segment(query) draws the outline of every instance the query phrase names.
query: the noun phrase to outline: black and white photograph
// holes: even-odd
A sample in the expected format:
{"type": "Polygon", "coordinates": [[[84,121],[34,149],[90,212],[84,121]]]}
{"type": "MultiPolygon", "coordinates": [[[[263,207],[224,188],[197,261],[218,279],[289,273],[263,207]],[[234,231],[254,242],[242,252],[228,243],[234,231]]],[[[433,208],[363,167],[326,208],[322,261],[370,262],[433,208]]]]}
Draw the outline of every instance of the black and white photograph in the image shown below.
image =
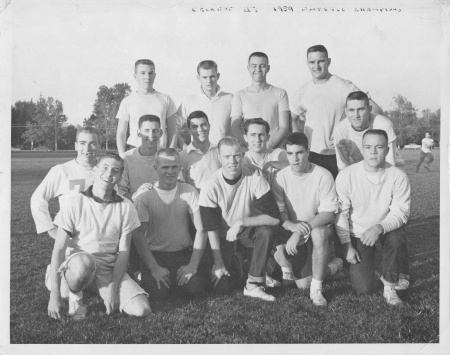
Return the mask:
{"type": "Polygon", "coordinates": [[[0,118],[2,153],[0,157],[1,240],[0,354],[119,354],[155,352],[159,354],[313,354],[446,354],[450,353],[449,228],[450,8],[449,0],[285,1],[163,0],[3,0],[0,4],[0,118]]]}

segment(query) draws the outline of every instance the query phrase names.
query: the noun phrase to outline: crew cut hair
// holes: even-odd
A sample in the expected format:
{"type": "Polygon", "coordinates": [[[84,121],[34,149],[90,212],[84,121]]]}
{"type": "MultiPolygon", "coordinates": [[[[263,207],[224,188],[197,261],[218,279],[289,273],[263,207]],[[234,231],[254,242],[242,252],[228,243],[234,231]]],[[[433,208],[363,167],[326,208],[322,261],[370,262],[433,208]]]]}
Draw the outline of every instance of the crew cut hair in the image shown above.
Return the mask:
{"type": "Polygon", "coordinates": [[[222,146],[239,146],[240,148],[240,144],[237,138],[231,136],[227,136],[223,138],[218,142],[218,146],[217,144],[219,155],[222,146]]]}
{"type": "Polygon", "coordinates": [[[78,127],[77,130],[76,137],[76,141],[78,141],[78,137],[80,133],[86,133],[94,135],[98,136],[97,137],[98,142],[100,145],[100,136],[98,131],[95,127],[89,126],[84,126],[82,127],[78,127]]]}
{"type": "Polygon", "coordinates": [[[149,59],[140,59],[135,62],[135,74],[137,70],[139,64],[153,66],[154,70],[155,69],[155,65],[153,61],[149,59]]]}
{"type": "Polygon", "coordinates": [[[111,152],[107,152],[99,158],[97,162],[96,166],[99,167],[102,161],[107,158],[111,158],[121,163],[122,166],[121,171],[122,173],[124,169],[124,161],[118,154],[111,152]]]}
{"type": "Polygon", "coordinates": [[[349,94],[346,99],[346,107],[349,100],[350,101],[354,100],[361,101],[365,101],[368,107],[370,104],[369,98],[367,94],[361,91],[356,91],[349,94]]]}
{"type": "Polygon", "coordinates": [[[218,67],[216,63],[212,60],[204,60],[200,62],[197,67],[197,73],[200,74],[200,69],[208,70],[210,69],[214,69],[216,72],[217,74],[218,70],[218,67]]]}
{"type": "Polygon", "coordinates": [[[179,154],[176,149],[170,148],[162,148],[158,150],[155,157],[155,163],[159,157],[164,156],[170,156],[179,157],[179,154]]]}
{"type": "Polygon", "coordinates": [[[140,117],[138,123],[138,127],[141,128],[142,123],[147,122],[155,122],[159,124],[159,126],[161,126],[161,122],[159,117],[155,115],[144,115],[140,117]]]}
{"type": "Polygon", "coordinates": [[[377,135],[382,136],[385,138],[387,146],[389,142],[388,134],[387,136],[387,132],[381,129],[368,129],[364,134],[362,139],[364,142],[365,137],[369,135],[377,135]]]}
{"type": "Polygon", "coordinates": [[[307,57],[308,55],[308,54],[314,52],[318,52],[325,53],[325,54],[328,59],[328,52],[324,45],[315,45],[313,46],[312,46],[307,49],[307,57]]]}
{"type": "Polygon", "coordinates": [[[244,132],[245,136],[248,132],[249,126],[253,124],[261,125],[265,126],[266,130],[266,134],[269,135],[270,130],[270,126],[269,123],[261,118],[253,118],[245,120],[243,128],[244,130],[244,132]]]}
{"type": "Polygon", "coordinates": [[[250,60],[253,56],[254,57],[266,58],[268,63],[269,63],[269,59],[267,55],[265,53],[261,52],[253,52],[248,58],[248,62],[250,62],[250,60]]]}
{"type": "Polygon", "coordinates": [[[299,132],[293,132],[295,133],[291,133],[285,138],[284,145],[284,149],[286,150],[287,145],[296,145],[303,146],[305,150],[308,150],[309,145],[309,141],[307,136],[303,133],[299,132]]]}

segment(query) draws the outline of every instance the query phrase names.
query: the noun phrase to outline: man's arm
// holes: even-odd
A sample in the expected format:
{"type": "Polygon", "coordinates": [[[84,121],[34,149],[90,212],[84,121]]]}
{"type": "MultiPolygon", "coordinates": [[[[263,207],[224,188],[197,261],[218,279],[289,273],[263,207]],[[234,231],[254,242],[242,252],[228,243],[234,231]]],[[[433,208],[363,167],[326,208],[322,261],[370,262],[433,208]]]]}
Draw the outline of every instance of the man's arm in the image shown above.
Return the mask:
{"type": "Polygon", "coordinates": [[[129,121],[122,119],[118,119],[118,124],[116,136],[116,143],[118,150],[119,155],[121,155],[126,152],[126,137],[128,125],[129,121]]]}
{"type": "Polygon", "coordinates": [[[231,135],[238,139],[242,146],[246,147],[248,146],[244,139],[242,128],[243,121],[243,117],[241,116],[232,116],[231,119],[231,135]]]}
{"type": "Polygon", "coordinates": [[[151,272],[152,276],[156,281],[159,289],[161,281],[168,289],[170,286],[170,272],[165,268],[159,266],[152,253],[146,239],[146,235],[149,223],[150,222],[141,222],[141,226],[134,230],[132,238],[136,245],[139,255],[141,259],[149,269],[151,272]]]}
{"type": "Polygon", "coordinates": [[[167,147],[173,148],[176,149],[178,142],[178,137],[176,124],[177,120],[177,115],[175,112],[174,114],[167,118],[166,122],[167,128],[167,147]]]}
{"type": "Polygon", "coordinates": [[[56,236],[52,254],[51,263],[51,269],[50,273],[51,283],[51,289],[49,302],[48,307],[48,315],[52,318],[57,319],[61,319],[62,314],[63,304],[61,297],[60,289],[61,283],[61,277],[58,273],[58,269],[64,260],[65,256],[65,252],[70,239],[68,232],[61,228],[57,228],[57,236],[56,236]]]}
{"type": "Polygon", "coordinates": [[[210,244],[212,252],[213,260],[213,267],[211,271],[211,279],[214,284],[214,288],[218,284],[221,278],[225,275],[231,276],[230,275],[227,269],[226,269],[222,258],[220,246],[220,242],[218,230],[208,231],[208,237],[210,244]]]}
{"type": "Polygon", "coordinates": [[[267,148],[274,148],[278,146],[289,133],[289,111],[284,111],[279,113],[279,126],[277,131],[271,132],[271,135],[269,140],[267,143],[267,148]]]}

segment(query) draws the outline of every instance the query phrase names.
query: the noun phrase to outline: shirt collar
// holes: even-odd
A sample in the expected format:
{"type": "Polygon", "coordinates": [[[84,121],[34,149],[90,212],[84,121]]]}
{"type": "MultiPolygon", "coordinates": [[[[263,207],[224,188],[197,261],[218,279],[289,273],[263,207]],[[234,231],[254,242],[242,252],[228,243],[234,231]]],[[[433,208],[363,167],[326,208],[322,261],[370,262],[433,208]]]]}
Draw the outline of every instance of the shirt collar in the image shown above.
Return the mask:
{"type": "MultiPolygon", "coordinates": [[[[115,190],[113,190],[110,198],[109,201],[106,202],[107,204],[112,203],[119,203],[123,201],[123,198],[118,195],[115,190]]],[[[82,192],[81,193],[87,197],[92,198],[94,198],[93,191],[92,193],[93,187],[93,185],[91,185],[86,191],[82,192]]]]}
{"type": "Polygon", "coordinates": [[[200,87],[200,92],[203,96],[209,100],[213,100],[217,98],[221,92],[221,88],[218,84],[217,89],[217,91],[214,97],[211,99],[206,95],[201,86],[200,87]]]}
{"type": "MultiPolygon", "coordinates": [[[[201,150],[195,147],[194,146],[192,142],[186,147],[186,150],[188,154],[192,151],[196,151],[201,153],[203,154],[201,150]]],[[[217,145],[211,142],[210,141],[210,146],[208,150],[209,152],[213,147],[214,149],[217,145]]]]}

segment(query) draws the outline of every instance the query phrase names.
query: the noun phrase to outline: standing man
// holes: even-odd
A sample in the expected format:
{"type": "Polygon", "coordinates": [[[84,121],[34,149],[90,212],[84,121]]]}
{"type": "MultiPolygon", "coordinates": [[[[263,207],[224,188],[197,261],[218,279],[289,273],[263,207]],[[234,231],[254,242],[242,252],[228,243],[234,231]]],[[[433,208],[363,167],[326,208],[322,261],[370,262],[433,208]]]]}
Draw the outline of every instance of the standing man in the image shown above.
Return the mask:
{"type": "Polygon", "coordinates": [[[119,189],[119,193],[123,195],[129,199],[133,200],[133,194],[144,184],[153,184],[158,180],[158,176],[154,168],[154,165],[157,151],[160,147],[160,140],[162,133],[159,116],[151,115],[145,115],[139,118],[139,128],[137,133],[141,141],[140,146],[127,151],[121,156],[124,160],[124,169],[121,180],[118,185],[119,189]]]}
{"type": "MultiPolygon", "coordinates": [[[[244,292],[245,296],[260,298],[266,301],[274,301],[275,297],[266,293],[264,289],[267,263],[273,244],[273,238],[274,226],[278,225],[280,221],[279,211],[268,183],[259,171],[254,172],[242,166],[242,149],[238,140],[233,137],[225,137],[218,143],[219,158],[223,167],[215,172],[202,188],[199,202],[204,230],[208,232],[213,258],[212,278],[216,286],[221,282],[224,275],[229,275],[228,270],[232,269],[234,252],[239,248],[249,249],[250,259],[250,267],[244,292]]],[[[238,275],[230,275],[234,277],[238,275]]]]}
{"type": "Polygon", "coordinates": [[[429,171],[429,165],[433,162],[434,158],[433,153],[432,155],[431,150],[434,144],[434,140],[433,140],[428,132],[427,131],[425,138],[422,139],[422,144],[419,161],[417,166],[416,167],[416,173],[418,173],[421,165],[426,158],[427,160],[424,166],[426,168],[425,169],[429,171]]]}
{"type": "Polygon", "coordinates": [[[183,178],[185,182],[197,188],[198,192],[204,186],[209,177],[222,166],[218,158],[218,153],[216,144],[210,142],[209,137],[210,127],[208,116],[202,111],[192,111],[187,118],[187,124],[192,140],[190,144],[184,149],[180,153],[183,178]]]}
{"type": "Polygon", "coordinates": [[[32,195],[30,204],[32,215],[36,225],[36,229],[38,234],[46,232],[54,239],[56,238],[57,227],[53,224],[48,207],[48,201],[54,197],[58,197],[60,207],[64,202],[64,196],[84,191],[92,184],[93,174],[92,176],[93,168],[97,163],[96,156],[100,146],[99,141],[99,135],[96,129],[92,127],[82,127],[77,130],[75,148],[77,151],[77,157],[63,164],[59,164],[50,169],[47,175],[32,195]]]}
{"type": "Polygon", "coordinates": [[[156,91],[153,87],[156,75],[154,62],[148,59],[140,59],[135,64],[135,72],[134,76],[137,84],[137,91],[122,100],[117,114],[118,124],[116,140],[119,154],[122,155],[127,149],[127,143],[131,148],[140,146],[141,141],[137,135],[138,129],[138,123],[140,116],[152,114],[160,118],[163,135],[161,141],[161,147],[165,147],[173,143],[172,140],[177,137],[176,132],[176,107],[172,99],[167,95],[156,91]],[[128,124],[130,129],[130,136],[126,139],[128,124]]]}
{"type": "Polygon", "coordinates": [[[231,133],[231,104],[233,95],[222,91],[218,83],[220,76],[217,64],[211,60],[204,60],[199,63],[197,67],[197,78],[201,84],[199,92],[186,98],[178,108],[178,118],[182,119],[178,123],[178,129],[180,129],[186,121],[189,115],[194,111],[203,111],[207,116],[209,121],[210,127],[209,139],[213,144],[217,145],[218,141],[231,133]]]}
{"type": "Polygon", "coordinates": [[[396,306],[403,305],[395,289],[405,289],[410,285],[407,279],[408,269],[408,259],[405,227],[410,213],[410,200],[411,196],[410,185],[407,175],[401,170],[385,161],[389,150],[388,143],[388,137],[385,131],[375,129],[366,131],[363,137],[363,160],[344,169],[340,172],[336,180],[336,188],[340,205],[336,221],[336,227],[339,238],[343,246],[345,256],[350,265],[350,276],[352,287],[356,292],[364,294],[370,293],[376,290],[375,265],[375,243],[379,240],[382,246],[382,273],[381,280],[384,285],[384,297],[388,304],[396,306]]]}
{"type": "MultiPolygon", "coordinates": [[[[331,63],[331,60],[325,47],[321,45],[316,45],[307,49],[307,64],[312,76],[312,80],[303,85],[293,99],[291,103],[291,108],[294,131],[298,131],[299,124],[298,119],[305,120],[304,132],[308,137],[310,144],[310,154],[309,158],[310,162],[322,166],[331,172],[334,178],[336,178],[338,171],[333,140],[334,129],[344,116],[344,111],[347,95],[352,92],[360,90],[353,83],[330,73],[328,69],[331,63]]],[[[369,101],[374,113],[380,112],[378,106],[372,101],[369,101]]]]}
{"type": "Polygon", "coordinates": [[[132,203],[116,194],[114,187],[120,179],[120,175],[123,169],[123,160],[116,154],[108,153],[99,159],[98,164],[93,168],[94,182],[88,189],[67,199],[55,219],[58,229],[52,255],[51,264],[47,269],[46,286],[51,291],[47,314],[53,319],[62,319],[63,298],[69,298],[69,316],[76,320],[83,319],[87,313],[87,308],[83,301],[83,290],[91,290],[98,293],[104,301],[107,315],[118,309],[130,315],[142,317],[150,314],[151,310],[144,290],[132,280],[125,271],[127,263],[132,231],[140,225],[136,211],[132,203]]]}
{"type": "Polygon", "coordinates": [[[272,134],[267,144],[267,148],[272,149],[278,147],[289,132],[289,103],[286,91],[268,84],[266,77],[270,69],[268,56],[264,53],[260,52],[255,52],[249,56],[247,68],[252,78],[252,82],[250,86],[236,93],[232,101],[231,124],[232,133],[245,147],[246,145],[242,131],[244,120],[251,118],[260,117],[269,123],[272,134]]]}
{"type": "Polygon", "coordinates": [[[334,274],[342,267],[343,263],[341,259],[336,258],[327,266],[329,255],[329,241],[333,232],[331,224],[338,209],[338,204],[333,177],[327,170],[315,164],[309,162],[308,139],[305,134],[297,132],[291,134],[286,138],[285,145],[289,166],[278,172],[272,185],[274,193],[281,215],[283,231],[279,236],[277,244],[279,244],[275,257],[285,271],[291,264],[297,288],[310,288],[310,298],[315,306],[326,306],[327,302],[322,293],[322,283],[326,276],[334,274]],[[286,254],[291,258],[291,263],[286,263],[286,254]]]}
{"type": "Polygon", "coordinates": [[[188,184],[176,182],[181,166],[178,153],[173,148],[163,148],[158,151],[155,162],[155,169],[158,175],[158,181],[153,188],[142,193],[136,197],[135,204],[141,225],[133,235],[133,239],[136,243],[141,260],[142,285],[152,298],[162,299],[166,297],[169,291],[179,289],[192,296],[201,295],[204,291],[205,281],[197,272],[204,250],[206,242],[206,236],[203,231],[198,203],[198,193],[194,187],[188,184]],[[196,229],[195,237],[193,242],[189,230],[189,219],[190,217],[196,229]]]}
{"type": "Polygon", "coordinates": [[[397,137],[391,120],[379,114],[370,113],[372,108],[369,103],[369,97],[363,92],[358,91],[350,93],[347,97],[345,112],[348,117],[337,124],[334,133],[334,138],[338,168],[341,170],[345,167],[363,160],[362,151],[362,138],[365,132],[369,129],[381,129],[385,131],[389,138],[389,151],[386,157],[386,161],[392,165],[402,168],[404,167],[404,162],[397,148],[397,137]]]}

